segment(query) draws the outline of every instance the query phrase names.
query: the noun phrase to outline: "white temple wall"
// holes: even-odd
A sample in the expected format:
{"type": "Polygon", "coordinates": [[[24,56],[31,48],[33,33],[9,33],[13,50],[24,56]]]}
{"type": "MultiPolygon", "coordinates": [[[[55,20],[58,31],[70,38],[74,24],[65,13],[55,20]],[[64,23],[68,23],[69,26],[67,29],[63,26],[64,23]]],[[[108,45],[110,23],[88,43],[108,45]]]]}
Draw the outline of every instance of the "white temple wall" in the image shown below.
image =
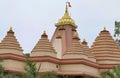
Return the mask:
{"type": "Polygon", "coordinates": [[[36,66],[38,70],[39,68],[39,72],[43,72],[52,71],[58,71],[59,69],[59,65],[53,63],[47,62],[36,62],[36,66]]]}

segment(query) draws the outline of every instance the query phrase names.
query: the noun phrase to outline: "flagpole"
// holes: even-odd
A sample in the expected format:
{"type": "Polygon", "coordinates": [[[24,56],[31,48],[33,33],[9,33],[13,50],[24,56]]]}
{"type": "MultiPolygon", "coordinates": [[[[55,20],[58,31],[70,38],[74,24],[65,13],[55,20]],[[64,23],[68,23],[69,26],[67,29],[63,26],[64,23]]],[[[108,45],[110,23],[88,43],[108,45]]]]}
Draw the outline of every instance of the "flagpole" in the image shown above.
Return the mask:
{"type": "Polygon", "coordinates": [[[68,7],[67,6],[68,0],[66,3],[66,12],[68,12],[68,7]]]}
{"type": "MultiPolygon", "coordinates": [[[[68,12],[68,7],[71,7],[70,1],[69,3],[67,0],[66,5],[66,12],[68,12]]],[[[71,17],[71,14],[69,10],[70,15],[71,17]]]]}

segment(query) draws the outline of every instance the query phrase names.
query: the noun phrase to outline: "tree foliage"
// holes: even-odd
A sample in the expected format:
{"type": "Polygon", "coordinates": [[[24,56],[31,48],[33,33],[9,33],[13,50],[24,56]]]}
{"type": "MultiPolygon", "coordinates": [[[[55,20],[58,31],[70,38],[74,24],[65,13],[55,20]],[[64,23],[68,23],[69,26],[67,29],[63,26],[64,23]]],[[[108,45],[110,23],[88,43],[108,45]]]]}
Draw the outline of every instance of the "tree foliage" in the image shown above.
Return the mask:
{"type": "Polygon", "coordinates": [[[25,76],[24,74],[25,78],[37,78],[37,71],[36,64],[30,60],[27,59],[26,61],[25,72],[25,76]]]}
{"type": "Polygon", "coordinates": [[[114,32],[115,30],[114,35],[115,39],[116,37],[116,42],[117,42],[119,46],[120,44],[120,22],[115,21],[115,27],[114,32]]]}
{"type": "Polygon", "coordinates": [[[3,62],[3,60],[0,56],[0,78],[4,77],[4,68],[1,63],[3,62]]]}
{"type": "Polygon", "coordinates": [[[101,76],[104,78],[120,78],[120,66],[116,66],[118,67],[113,67],[115,68],[111,69],[101,72],[101,76]]]}

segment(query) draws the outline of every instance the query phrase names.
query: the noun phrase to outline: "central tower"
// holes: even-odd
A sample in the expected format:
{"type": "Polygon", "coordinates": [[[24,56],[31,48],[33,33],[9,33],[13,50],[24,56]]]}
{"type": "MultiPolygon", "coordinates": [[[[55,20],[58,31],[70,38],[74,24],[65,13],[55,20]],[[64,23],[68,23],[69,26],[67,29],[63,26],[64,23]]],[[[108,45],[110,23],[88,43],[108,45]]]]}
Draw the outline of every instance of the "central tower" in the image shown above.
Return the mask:
{"type": "Polygon", "coordinates": [[[59,19],[57,23],[54,25],[57,27],[55,31],[51,41],[53,45],[57,52],[59,58],[61,58],[62,54],[63,55],[70,45],[72,41],[73,35],[76,31],[77,26],[74,21],[69,14],[68,9],[69,5],[68,7],[68,3],[66,3],[65,13],[64,14],[61,19],[59,19]]]}

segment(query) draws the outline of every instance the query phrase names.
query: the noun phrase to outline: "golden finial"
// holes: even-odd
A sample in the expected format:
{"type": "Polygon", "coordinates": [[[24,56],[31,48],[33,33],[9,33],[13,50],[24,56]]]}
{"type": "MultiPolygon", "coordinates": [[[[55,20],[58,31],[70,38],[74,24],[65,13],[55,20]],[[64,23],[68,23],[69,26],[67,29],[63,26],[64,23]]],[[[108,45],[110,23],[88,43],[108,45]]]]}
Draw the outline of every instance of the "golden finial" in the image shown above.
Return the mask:
{"type": "Polygon", "coordinates": [[[43,33],[46,33],[46,30],[44,30],[43,33]]]}
{"type": "Polygon", "coordinates": [[[84,37],[83,41],[86,41],[84,37]]]}
{"type": "Polygon", "coordinates": [[[46,30],[44,30],[43,33],[43,35],[46,35],[46,30]]]}
{"type": "Polygon", "coordinates": [[[61,19],[59,19],[57,23],[55,25],[56,27],[63,26],[67,24],[69,24],[73,27],[77,28],[77,26],[74,21],[69,14],[68,9],[68,7],[71,7],[70,2],[66,2],[65,12],[61,19]]]}
{"type": "Polygon", "coordinates": [[[46,35],[46,31],[44,29],[42,36],[40,37],[44,38],[47,38],[49,36],[46,35]]]}
{"type": "Polygon", "coordinates": [[[104,30],[106,30],[106,27],[104,25],[104,30]]]}
{"type": "Polygon", "coordinates": [[[9,33],[14,33],[12,29],[12,26],[10,26],[10,28],[8,32],[9,33]]]}
{"type": "Polygon", "coordinates": [[[10,26],[10,30],[12,30],[12,26],[10,26]]]}

